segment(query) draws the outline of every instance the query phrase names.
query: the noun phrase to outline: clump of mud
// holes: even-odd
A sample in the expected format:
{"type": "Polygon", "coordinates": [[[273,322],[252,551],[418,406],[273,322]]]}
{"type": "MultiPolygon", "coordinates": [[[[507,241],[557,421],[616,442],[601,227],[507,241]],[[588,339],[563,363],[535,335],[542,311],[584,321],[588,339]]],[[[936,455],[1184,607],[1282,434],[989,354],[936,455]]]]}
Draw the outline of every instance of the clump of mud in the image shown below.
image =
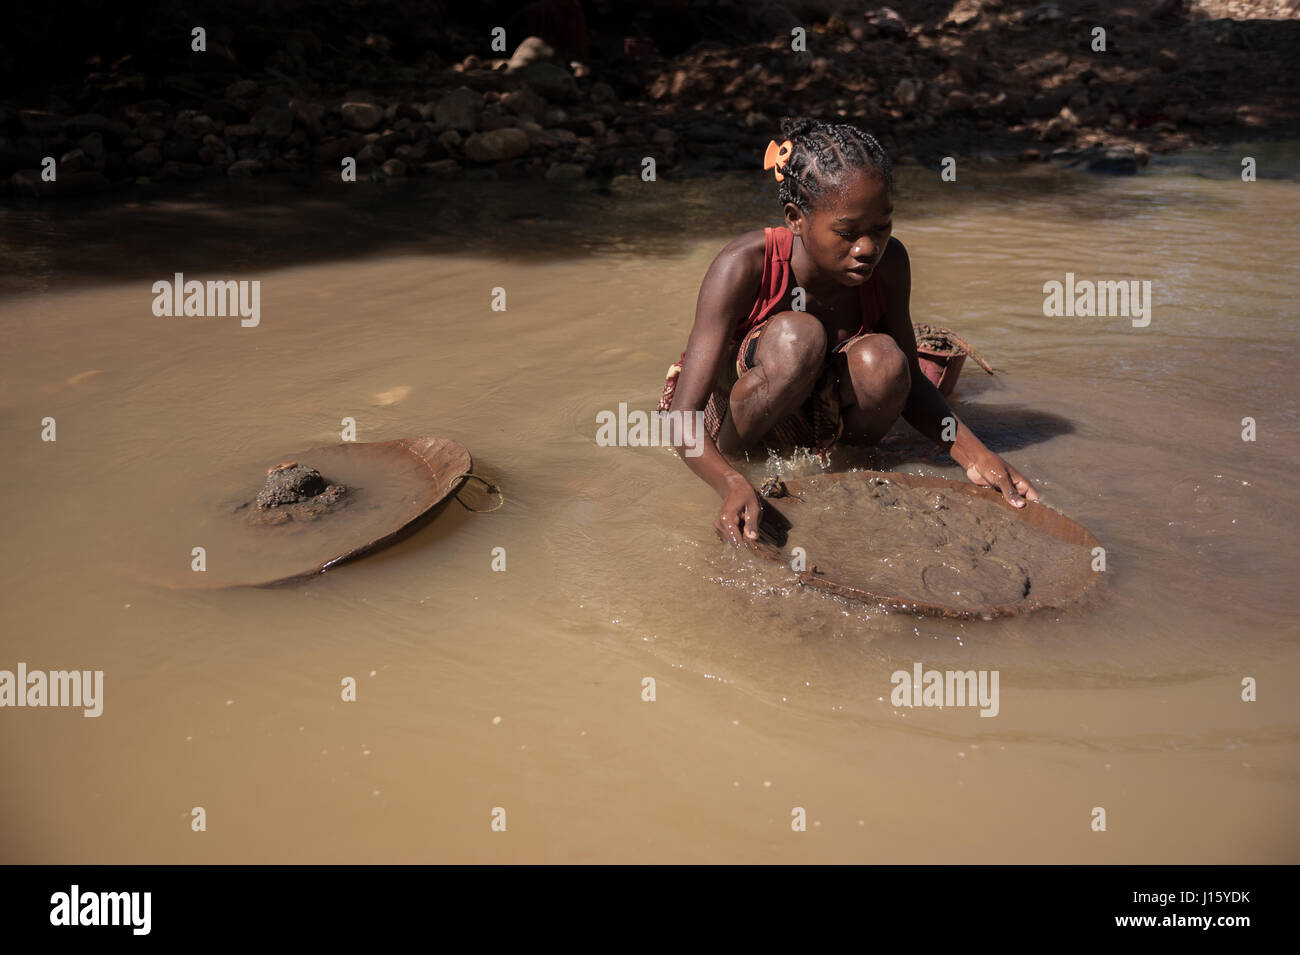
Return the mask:
{"type": "Polygon", "coordinates": [[[255,506],[247,516],[248,523],[255,525],[279,525],[293,520],[311,521],[347,505],[347,489],[344,485],[331,484],[315,469],[291,461],[268,469],[266,484],[256,497],[255,506]]]}
{"type": "Polygon", "coordinates": [[[967,611],[1017,604],[1030,599],[1053,601],[1080,590],[1080,584],[1092,574],[1090,549],[1062,542],[1028,525],[1005,504],[943,490],[904,487],[879,477],[851,483],[811,477],[800,482],[798,494],[779,500],[780,511],[792,524],[784,547],[789,554],[798,546],[806,553],[806,569],[835,582],[880,595],[967,611]]]}

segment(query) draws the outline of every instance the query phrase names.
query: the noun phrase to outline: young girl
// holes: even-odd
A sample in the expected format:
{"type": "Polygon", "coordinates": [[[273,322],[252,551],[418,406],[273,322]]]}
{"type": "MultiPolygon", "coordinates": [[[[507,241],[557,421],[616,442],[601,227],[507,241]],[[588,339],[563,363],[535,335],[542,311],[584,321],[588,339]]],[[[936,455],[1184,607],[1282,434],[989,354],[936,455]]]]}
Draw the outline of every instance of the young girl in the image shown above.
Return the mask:
{"type": "Polygon", "coordinates": [[[765,161],[779,183],[786,226],[747,232],[722,249],[708,270],[699,293],[695,323],[681,361],[670,369],[659,408],[681,412],[685,423],[701,412],[711,440],[687,435],[695,455],[683,455],[687,465],[723,498],[714,529],[733,544],[757,539],[760,509],[757,491],[724,459],[759,444],[781,448],[810,447],[825,460],[830,448],[841,438],[872,445],[886,435],[900,415],[963,466],[972,483],[999,488],[1008,502],[1020,508],[1039,497],[1032,485],[962,424],[920,369],[909,310],[910,268],[906,249],[892,234],[892,174],[888,157],[874,138],[852,126],[785,118],[780,125],[783,142],[769,144],[765,161]],[[946,416],[956,421],[955,439],[942,441],[946,416]],[[802,308],[791,308],[796,290],[802,290],[802,308]]]}

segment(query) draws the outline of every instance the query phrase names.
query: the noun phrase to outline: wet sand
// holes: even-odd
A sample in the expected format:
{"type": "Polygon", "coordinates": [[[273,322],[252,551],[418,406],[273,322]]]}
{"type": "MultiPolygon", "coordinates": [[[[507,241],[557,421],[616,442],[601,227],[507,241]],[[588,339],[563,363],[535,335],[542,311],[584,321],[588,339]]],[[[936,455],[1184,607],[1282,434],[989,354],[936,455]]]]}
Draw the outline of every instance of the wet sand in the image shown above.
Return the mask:
{"type": "MultiPolygon", "coordinates": [[[[1295,181],[1214,179],[1170,169],[1114,180],[989,165],[944,185],[928,170],[904,170],[896,230],[913,260],[913,319],[955,328],[1005,373],[991,380],[967,364],[953,406],[975,432],[1109,549],[1095,607],[995,621],[921,620],[871,611],[789,586],[769,566],[714,539],[715,495],[664,448],[598,447],[595,415],[624,403],[649,410],[689,330],[700,279],[719,247],[739,232],[777,221],[770,181],[747,175],[688,185],[621,183],[611,196],[583,195],[573,222],[557,199],[508,193],[514,209],[479,183],[439,201],[417,182],[397,206],[360,191],[343,206],[269,194],[254,203],[178,197],[129,209],[5,211],[0,230],[11,270],[0,303],[0,436],[5,444],[1,667],[103,669],[104,715],[38,708],[0,709],[0,860],[8,862],[1274,862],[1300,862],[1300,724],[1295,525],[1299,519],[1295,181]],[[154,486],[195,487],[211,469],[338,441],[343,417],[355,417],[360,442],[431,432],[465,443],[479,472],[503,485],[507,506],[487,515],[451,507],[409,541],[297,587],[223,592],[162,591],[131,576],[122,555],[155,527],[137,523],[154,486]],[[155,318],[149,284],[174,273],[262,281],[262,320],[155,318]],[[1042,285],[1070,271],[1082,278],[1151,280],[1156,308],[1145,329],[1124,319],[1044,318],[1042,285]],[[923,666],[1000,672],[1000,710],[891,706],[891,673],[923,666]],[[57,442],[39,440],[43,417],[57,419],[57,442]],[[808,832],[791,832],[793,808],[807,810],[808,832]],[[1258,680],[1258,702],[1240,700],[1245,677],[1258,680]],[[507,311],[491,311],[493,288],[508,289],[507,311]],[[1107,832],[1089,828],[1096,806],[1108,810],[1107,832]],[[207,832],[190,829],[194,806],[206,808],[207,832]],[[507,831],[491,831],[493,808],[506,809],[507,831]],[[1256,419],[1257,441],[1242,441],[1243,417],[1256,419]],[[356,679],[356,703],[340,698],[344,678],[356,679]]],[[[832,465],[962,477],[902,424],[880,452],[837,452],[832,465]]],[[[809,473],[808,464],[753,457],[752,478],[809,473]]],[[[199,516],[178,508],[166,521],[181,529],[199,516]]]]}

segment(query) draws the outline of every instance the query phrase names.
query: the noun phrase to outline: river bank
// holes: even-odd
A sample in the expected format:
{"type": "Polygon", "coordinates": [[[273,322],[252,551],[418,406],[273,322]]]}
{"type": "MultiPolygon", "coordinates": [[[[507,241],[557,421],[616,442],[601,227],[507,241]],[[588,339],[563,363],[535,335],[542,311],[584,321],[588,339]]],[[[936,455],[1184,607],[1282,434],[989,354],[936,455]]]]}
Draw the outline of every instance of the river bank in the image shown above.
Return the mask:
{"type": "Polygon", "coordinates": [[[264,179],[384,182],[407,178],[567,181],[643,173],[679,177],[758,167],[783,114],[838,117],[874,132],[897,161],[936,164],[944,156],[1038,159],[1112,156],[1102,171],[1133,172],[1149,155],[1250,139],[1294,138],[1300,134],[1300,20],[1205,18],[1235,11],[1237,4],[1198,3],[1181,19],[1152,19],[1144,8],[1105,10],[1095,2],[1020,3],[1009,0],[963,0],[956,4],[923,1],[852,12],[813,3],[797,14],[788,5],[685,7],[679,12],[690,47],[666,56],[655,42],[665,17],[629,23],[595,9],[582,31],[564,18],[516,15],[496,52],[488,24],[446,20],[436,42],[402,42],[413,12],[397,4],[381,31],[344,31],[324,18],[277,26],[274,6],[259,25],[204,28],[204,50],[195,52],[191,27],[174,17],[140,35],[137,52],[89,54],[76,75],[10,95],[0,105],[0,180],[11,197],[54,197],[116,192],[129,196],[160,182],[264,179]]]}

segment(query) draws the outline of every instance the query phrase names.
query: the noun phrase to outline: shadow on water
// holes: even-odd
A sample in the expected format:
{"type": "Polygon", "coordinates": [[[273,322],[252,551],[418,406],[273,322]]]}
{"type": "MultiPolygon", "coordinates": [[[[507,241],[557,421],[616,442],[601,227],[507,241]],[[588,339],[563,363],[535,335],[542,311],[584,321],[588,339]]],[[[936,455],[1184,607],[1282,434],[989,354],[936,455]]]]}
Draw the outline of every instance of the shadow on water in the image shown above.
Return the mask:
{"type": "MultiPolygon", "coordinates": [[[[729,237],[782,221],[773,182],[763,173],[729,172],[702,179],[675,179],[670,171],[653,184],[625,176],[604,187],[588,182],[562,186],[536,181],[407,182],[299,185],[240,183],[219,188],[151,187],[147,196],[125,201],[119,196],[74,203],[27,203],[0,209],[0,250],[11,265],[0,279],[0,297],[112,281],[158,280],[178,272],[245,272],[360,259],[379,254],[477,255],[515,263],[544,263],[586,256],[676,256],[698,240],[729,237]]],[[[1048,167],[987,164],[973,167],[958,183],[940,183],[934,170],[907,166],[898,172],[899,232],[905,232],[907,221],[955,215],[968,205],[993,205],[1009,209],[1048,196],[1072,219],[1118,218],[1148,214],[1161,200],[1148,192],[1114,189],[1115,180],[1048,167]]]]}
{"type": "MultiPolygon", "coordinates": [[[[1057,437],[1074,433],[1077,429],[1071,420],[1051,413],[1026,409],[1016,405],[956,405],[962,420],[997,454],[1010,454],[1057,437]]],[[[832,454],[829,471],[836,472],[856,470],[901,471],[917,467],[951,468],[955,464],[947,454],[901,420],[880,443],[875,445],[858,445],[849,440],[840,440],[832,454]]],[[[821,469],[812,455],[777,454],[751,451],[742,467],[754,478],[764,475],[790,478],[820,473],[821,469]]]]}
{"type": "MultiPolygon", "coordinates": [[[[961,419],[981,440],[1000,454],[1013,452],[1076,431],[1074,423],[1066,418],[1046,412],[1030,410],[1018,405],[1003,404],[999,405],[955,405],[961,419]]],[[[882,444],[874,448],[850,445],[845,458],[848,467],[871,467],[875,469],[893,469],[904,464],[922,462],[946,464],[950,461],[934,444],[907,425],[899,424],[882,444]]]]}

